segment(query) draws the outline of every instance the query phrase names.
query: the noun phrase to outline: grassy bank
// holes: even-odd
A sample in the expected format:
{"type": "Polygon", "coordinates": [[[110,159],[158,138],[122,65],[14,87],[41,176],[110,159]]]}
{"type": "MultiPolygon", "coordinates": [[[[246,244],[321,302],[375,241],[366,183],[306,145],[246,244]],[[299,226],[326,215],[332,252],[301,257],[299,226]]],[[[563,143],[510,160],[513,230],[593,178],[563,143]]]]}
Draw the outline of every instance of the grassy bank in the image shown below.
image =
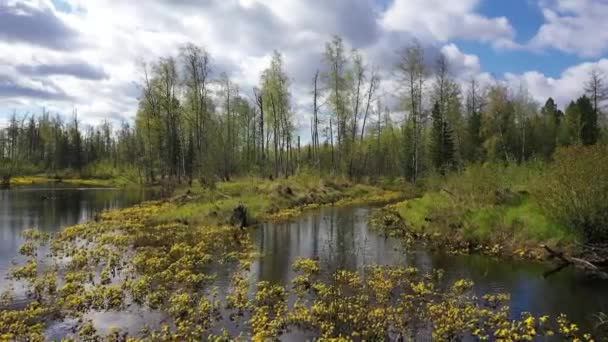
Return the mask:
{"type": "Polygon", "coordinates": [[[375,219],[376,226],[386,230],[391,235],[400,236],[405,239],[424,238],[432,242],[434,246],[456,252],[481,252],[493,254],[538,257],[545,255],[541,245],[545,245],[570,252],[574,252],[576,243],[585,240],[581,234],[556,220],[544,210],[538,197],[538,191],[547,176],[547,166],[539,163],[506,166],[498,165],[472,165],[462,172],[445,177],[432,177],[426,180],[426,190],[423,196],[387,206],[375,219]]]}
{"type": "Polygon", "coordinates": [[[155,216],[156,222],[168,222],[177,221],[192,224],[219,224],[228,222],[236,206],[243,205],[247,210],[247,219],[249,224],[254,224],[261,221],[289,219],[298,215],[305,211],[325,205],[337,205],[341,206],[362,204],[385,203],[398,201],[406,195],[402,192],[372,186],[352,183],[345,178],[328,178],[322,179],[316,176],[303,174],[285,179],[271,180],[256,178],[241,178],[231,182],[219,182],[213,190],[195,186],[178,190],[171,208],[155,216]]]}
{"type": "Polygon", "coordinates": [[[128,178],[118,177],[109,179],[87,178],[84,179],[80,178],[60,178],[45,176],[20,176],[10,178],[10,186],[17,186],[36,185],[45,184],[64,184],[76,186],[106,187],[126,187],[136,185],[138,185],[128,178]]]}

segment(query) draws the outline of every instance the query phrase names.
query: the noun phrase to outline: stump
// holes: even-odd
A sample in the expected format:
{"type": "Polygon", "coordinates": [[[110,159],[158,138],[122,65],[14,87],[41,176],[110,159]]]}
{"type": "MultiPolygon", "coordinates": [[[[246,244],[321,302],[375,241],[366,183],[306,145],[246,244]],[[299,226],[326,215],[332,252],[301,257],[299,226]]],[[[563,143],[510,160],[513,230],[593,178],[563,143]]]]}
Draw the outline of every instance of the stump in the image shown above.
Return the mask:
{"type": "Polygon", "coordinates": [[[242,229],[242,228],[247,227],[248,223],[247,214],[247,209],[243,204],[239,204],[233,211],[232,215],[230,219],[230,223],[235,226],[237,226],[242,229]]]}
{"type": "Polygon", "coordinates": [[[1,180],[0,183],[0,188],[9,188],[10,186],[10,184],[11,176],[4,175],[1,180]]]}

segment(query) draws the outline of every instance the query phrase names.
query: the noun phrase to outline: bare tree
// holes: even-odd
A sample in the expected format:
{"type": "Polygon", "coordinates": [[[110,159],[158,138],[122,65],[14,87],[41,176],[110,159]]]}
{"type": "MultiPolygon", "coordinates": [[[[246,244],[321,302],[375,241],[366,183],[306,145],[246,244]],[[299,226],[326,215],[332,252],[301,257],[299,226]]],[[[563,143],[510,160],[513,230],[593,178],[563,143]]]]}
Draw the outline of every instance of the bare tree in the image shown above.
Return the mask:
{"type": "Polygon", "coordinates": [[[413,138],[412,136],[413,152],[411,158],[413,173],[411,177],[414,182],[417,180],[419,169],[420,143],[421,139],[421,125],[423,113],[422,106],[423,90],[427,75],[427,69],[424,58],[424,50],[418,41],[414,41],[411,45],[404,48],[399,54],[399,61],[397,65],[397,71],[401,81],[405,87],[408,106],[406,106],[413,126],[413,138]]]}
{"type": "Polygon", "coordinates": [[[186,44],[181,51],[184,73],[184,84],[186,88],[186,94],[190,109],[185,116],[189,120],[192,132],[193,144],[196,151],[195,155],[197,168],[200,172],[199,177],[204,176],[203,169],[205,162],[205,151],[207,144],[206,130],[208,126],[208,103],[209,79],[211,71],[209,54],[203,49],[193,44],[186,44]]]}
{"type": "Polygon", "coordinates": [[[331,42],[327,43],[324,55],[326,64],[330,68],[324,78],[328,89],[331,89],[330,100],[335,117],[335,121],[338,150],[337,157],[337,162],[340,163],[342,159],[342,151],[346,133],[346,125],[348,113],[346,106],[346,99],[347,81],[346,72],[347,62],[344,50],[344,44],[342,38],[338,36],[334,36],[331,42]]]}
{"type": "Polygon", "coordinates": [[[606,82],[606,77],[604,73],[596,67],[589,72],[589,78],[585,85],[585,92],[587,93],[593,104],[594,111],[598,118],[601,118],[603,104],[608,98],[608,85],[606,82]]]}

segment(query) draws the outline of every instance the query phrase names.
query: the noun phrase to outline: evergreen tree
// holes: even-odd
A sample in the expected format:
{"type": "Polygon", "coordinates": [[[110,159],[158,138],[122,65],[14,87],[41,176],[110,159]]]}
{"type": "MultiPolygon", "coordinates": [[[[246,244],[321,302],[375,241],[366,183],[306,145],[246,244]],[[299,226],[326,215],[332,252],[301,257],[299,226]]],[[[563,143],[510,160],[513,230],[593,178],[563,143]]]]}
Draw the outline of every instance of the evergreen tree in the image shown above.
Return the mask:
{"type": "Polygon", "coordinates": [[[576,101],[576,105],[578,108],[580,114],[581,126],[581,141],[583,145],[593,145],[598,141],[599,135],[598,117],[597,112],[594,107],[591,101],[588,97],[584,95],[576,101]]]}
{"type": "Polygon", "coordinates": [[[553,98],[549,97],[545,104],[542,108],[541,110],[541,114],[545,117],[550,118],[553,120],[556,125],[559,125],[564,115],[562,111],[558,109],[556,104],[553,98]]]}
{"type": "Polygon", "coordinates": [[[443,174],[455,165],[455,146],[453,136],[453,132],[448,122],[441,114],[440,106],[438,102],[435,102],[431,115],[432,119],[431,146],[431,156],[433,164],[436,170],[443,174]]]}
{"type": "Polygon", "coordinates": [[[536,151],[546,158],[551,156],[557,146],[560,126],[563,118],[563,112],[558,109],[554,100],[550,96],[541,110],[541,116],[533,120],[534,137],[536,149],[536,151]]]}
{"type": "Polygon", "coordinates": [[[564,130],[564,137],[561,142],[565,145],[576,145],[581,143],[582,122],[579,108],[575,102],[571,101],[569,105],[566,107],[565,116],[565,122],[563,132],[564,130]]]}

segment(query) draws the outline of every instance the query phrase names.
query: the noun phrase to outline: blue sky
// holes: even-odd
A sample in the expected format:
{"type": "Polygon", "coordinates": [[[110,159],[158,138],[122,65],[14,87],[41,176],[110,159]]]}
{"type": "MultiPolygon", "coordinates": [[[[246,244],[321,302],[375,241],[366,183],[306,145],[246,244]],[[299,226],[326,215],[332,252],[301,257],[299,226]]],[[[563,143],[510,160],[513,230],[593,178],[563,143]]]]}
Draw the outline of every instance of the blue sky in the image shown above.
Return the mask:
{"type": "MultiPolygon", "coordinates": [[[[456,42],[464,52],[477,55],[482,61],[482,65],[485,70],[495,75],[502,75],[507,72],[516,73],[521,73],[532,70],[536,70],[550,77],[558,77],[568,67],[585,61],[575,54],[561,52],[557,50],[550,49],[538,51],[506,50],[493,49],[486,44],[482,44],[474,41],[461,41],[456,42]]],[[[478,12],[489,17],[505,16],[516,30],[516,43],[524,44],[533,38],[544,23],[542,11],[538,1],[526,0],[510,0],[506,1],[495,0],[481,2],[478,12]]]]}
{"type": "Polygon", "coordinates": [[[474,77],[487,86],[500,81],[513,89],[525,88],[540,104],[551,95],[562,106],[582,93],[583,85],[590,70],[608,71],[608,0],[335,0],[321,1],[297,0],[152,0],[142,2],[114,0],[0,0],[0,126],[13,111],[23,114],[39,113],[42,107],[57,113],[71,113],[76,108],[83,123],[132,120],[137,110],[142,62],[152,62],[157,58],[178,55],[179,47],[190,41],[211,52],[214,75],[226,72],[246,95],[259,81],[260,74],[268,65],[270,56],[275,48],[283,54],[291,84],[293,110],[300,129],[305,132],[311,105],[310,81],[316,69],[323,69],[322,55],[325,42],[335,34],[341,35],[348,46],[358,48],[364,56],[368,65],[378,68],[383,78],[382,91],[397,112],[398,85],[393,76],[397,51],[417,38],[431,55],[443,53],[450,63],[453,75],[466,88],[467,81],[474,77]]]}

